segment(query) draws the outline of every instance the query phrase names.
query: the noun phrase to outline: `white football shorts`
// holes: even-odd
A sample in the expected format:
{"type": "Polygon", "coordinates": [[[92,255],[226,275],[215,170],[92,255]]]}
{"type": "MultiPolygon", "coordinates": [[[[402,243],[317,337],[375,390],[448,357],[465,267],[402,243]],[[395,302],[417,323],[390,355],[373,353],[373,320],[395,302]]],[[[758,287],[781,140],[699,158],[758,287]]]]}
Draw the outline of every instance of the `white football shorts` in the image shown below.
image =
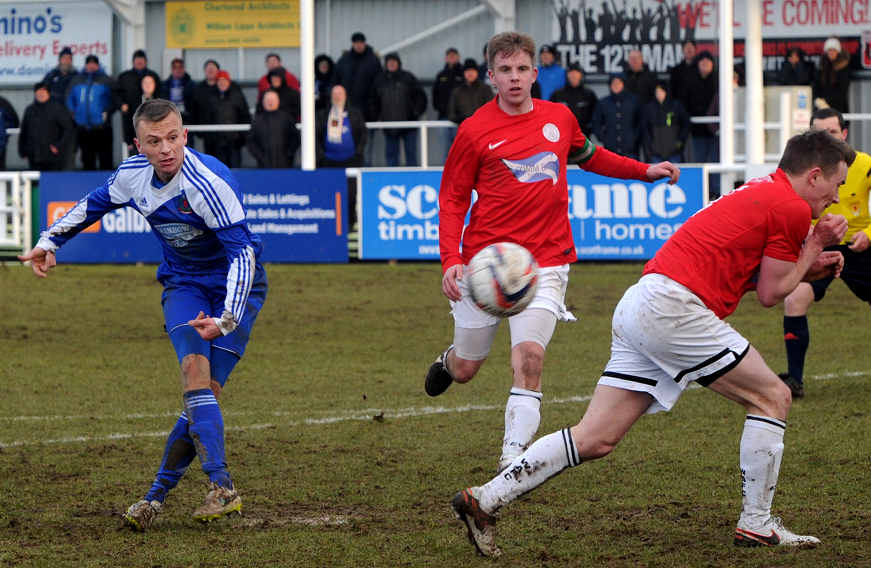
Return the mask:
{"type": "MultiPolygon", "coordinates": [[[[564,301],[568,280],[569,264],[553,267],[539,268],[538,285],[535,296],[529,306],[521,313],[508,318],[511,334],[512,347],[524,341],[533,341],[546,348],[552,335],[557,321],[575,321],[574,316],[565,308],[564,301]]],[[[472,298],[465,280],[458,280],[458,284],[463,296],[460,302],[450,301],[455,322],[454,348],[458,356],[467,360],[484,360],[488,355],[501,319],[491,315],[478,308],[472,298]]]]}
{"type": "Polygon", "coordinates": [[[650,274],[642,277],[638,283],[628,289],[617,306],[612,321],[612,341],[611,358],[599,382],[604,385],[651,394],[655,399],[646,412],[651,413],[670,410],[692,380],[705,387],[735,367],[749,351],[749,342],[725,322],[720,319],[690,290],[664,275],[650,274]]]}

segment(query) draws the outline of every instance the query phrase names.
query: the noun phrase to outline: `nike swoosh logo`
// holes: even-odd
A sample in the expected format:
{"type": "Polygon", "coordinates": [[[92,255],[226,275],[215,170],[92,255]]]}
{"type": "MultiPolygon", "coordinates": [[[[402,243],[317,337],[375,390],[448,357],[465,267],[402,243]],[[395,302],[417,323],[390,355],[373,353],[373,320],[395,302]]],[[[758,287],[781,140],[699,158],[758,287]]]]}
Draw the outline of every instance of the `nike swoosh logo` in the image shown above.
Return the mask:
{"type": "Polygon", "coordinates": [[[506,142],[507,142],[507,139],[506,139],[494,144],[489,144],[489,149],[492,150],[500,146],[506,142]]]}
{"type": "Polygon", "coordinates": [[[771,534],[766,536],[749,530],[739,528],[736,531],[736,538],[747,538],[765,545],[774,546],[778,545],[781,539],[777,533],[772,530],[771,534]]]}

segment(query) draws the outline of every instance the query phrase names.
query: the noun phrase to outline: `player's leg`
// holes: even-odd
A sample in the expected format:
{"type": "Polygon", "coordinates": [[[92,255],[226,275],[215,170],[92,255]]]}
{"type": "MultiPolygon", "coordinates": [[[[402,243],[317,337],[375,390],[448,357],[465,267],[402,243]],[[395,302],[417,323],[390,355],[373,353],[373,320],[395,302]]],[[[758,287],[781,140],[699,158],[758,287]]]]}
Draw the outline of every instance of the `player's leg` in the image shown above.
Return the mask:
{"type": "Polygon", "coordinates": [[[742,478],[742,511],[736,528],[735,544],[745,546],[771,546],[776,545],[797,546],[817,544],[819,540],[814,537],[797,535],[784,528],[779,518],[771,516],[771,507],[778,478],[784,446],[784,436],[787,416],[792,400],[790,390],[767,366],[757,351],[751,346],[746,355],[733,369],[708,385],[710,389],[743,406],[748,411],[740,446],[740,463],[742,478]]]}
{"type": "MultiPolygon", "coordinates": [[[[210,521],[241,509],[242,501],[231,479],[226,460],[223,415],[211,388],[197,388],[185,392],[186,411],[190,420],[189,433],[194,440],[203,471],[209,476],[210,488],[203,504],[193,512],[193,517],[200,521],[210,521]]],[[[252,329],[265,300],[268,286],[263,266],[257,265],[255,276],[242,317],[234,331],[226,336],[219,337],[210,343],[210,375],[209,387],[217,383],[222,389],[236,364],[244,354],[252,329]]],[[[214,275],[209,285],[212,295],[213,304],[207,315],[223,313],[226,282],[224,275],[214,275]]]]}
{"type": "Polygon", "coordinates": [[[425,390],[428,395],[434,397],[440,395],[455,382],[466,383],[474,378],[489,354],[492,343],[501,320],[484,312],[474,304],[465,279],[456,281],[463,296],[460,302],[451,301],[452,313],[455,323],[454,342],[442,353],[437,358],[428,371],[425,380],[425,390]]]}
{"type": "Polygon", "coordinates": [[[783,320],[784,340],[787,358],[787,373],[782,373],[778,376],[790,387],[793,398],[800,398],[804,397],[803,374],[806,355],[809,345],[809,332],[807,314],[808,308],[814,301],[822,298],[831,279],[826,279],[815,283],[801,283],[784,301],[784,316],[783,320]]]}
{"type": "Polygon", "coordinates": [[[540,411],[542,396],[541,380],[546,349],[552,337],[558,320],[573,320],[574,318],[565,308],[564,301],[568,280],[569,266],[563,266],[539,269],[539,280],[535,297],[525,310],[509,319],[512,348],[511,356],[513,383],[506,406],[505,415],[505,433],[503,439],[502,451],[497,467],[497,473],[505,469],[515,457],[526,451],[536,434],[540,421],[540,411]]]}
{"type": "Polygon", "coordinates": [[[549,310],[538,308],[528,308],[519,314],[509,319],[512,344],[511,357],[513,380],[505,411],[505,432],[503,438],[502,451],[497,468],[497,473],[505,469],[515,457],[525,452],[534,438],[541,420],[540,410],[542,397],[541,388],[541,379],[546,348],[553,334],[557,320],[557,315],[549,310]]]}

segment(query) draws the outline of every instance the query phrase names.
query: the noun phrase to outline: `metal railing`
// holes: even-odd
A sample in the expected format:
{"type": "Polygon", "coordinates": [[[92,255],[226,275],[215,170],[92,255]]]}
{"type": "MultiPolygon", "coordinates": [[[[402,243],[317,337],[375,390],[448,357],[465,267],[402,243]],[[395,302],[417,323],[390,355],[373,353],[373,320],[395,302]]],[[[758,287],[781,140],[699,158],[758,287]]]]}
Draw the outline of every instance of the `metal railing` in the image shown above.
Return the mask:
{"type": "Polygon", "coordinates": [[[31,194],[32,182],[39,177],[39,172],[0,172],[0,184],[3,188],[3,196],[0,200],[0,248],[26,252],[32,248],[32,213],[31,194]]]}

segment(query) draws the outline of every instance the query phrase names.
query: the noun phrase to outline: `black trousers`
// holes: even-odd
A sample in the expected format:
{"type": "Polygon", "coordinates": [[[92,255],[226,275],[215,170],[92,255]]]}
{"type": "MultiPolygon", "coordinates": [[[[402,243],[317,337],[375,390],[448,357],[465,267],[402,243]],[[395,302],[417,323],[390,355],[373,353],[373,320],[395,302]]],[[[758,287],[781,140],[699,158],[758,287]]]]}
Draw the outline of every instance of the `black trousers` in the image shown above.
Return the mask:
{"type": "Polygon", "coordinates": [[[79,127],[78,136],[78,143],[81,150],[81,157],[84,170],[89,171],[97,170],[96,163],[98,156],[100,164],[100,170],[109,171],[115,169],[112,163],[113,145],[113,134],[111,126],[106,128],[89,130],[85,128],[79,127]]]}

